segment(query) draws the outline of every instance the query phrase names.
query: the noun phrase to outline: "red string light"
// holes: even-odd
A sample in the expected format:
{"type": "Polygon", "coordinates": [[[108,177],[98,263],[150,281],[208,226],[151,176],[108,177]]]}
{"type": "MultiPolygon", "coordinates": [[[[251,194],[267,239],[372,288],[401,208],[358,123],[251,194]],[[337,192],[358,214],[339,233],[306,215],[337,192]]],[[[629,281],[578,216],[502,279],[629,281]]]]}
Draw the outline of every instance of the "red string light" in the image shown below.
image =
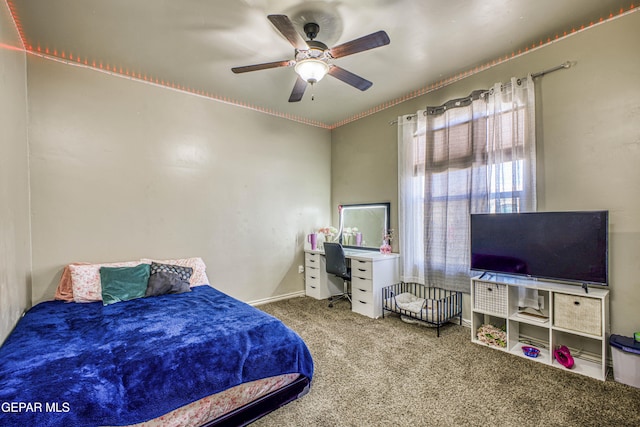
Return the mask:
{"type": "MultiPolygon", "coordinates": [[[[126,68],[111,66],[100,61],[96,64],[96,60],[92,60],[90,65],[86,56],[83,62],[80,55],[75,55],[76,64],[83,64],[88,68],[116,73],[144,82],[204,97],[294,121],[328,129],[333,129],[376,113],[443,87],[494,66],[505,62],[563,38],[594,26],[595,22],[591,21],[587,24],[581,24],[577,30],[574,26],[569,32],[565,31],[552,37],[548,36],[545,42],[542,38],[537,43],[532,43],[531,48],[527,45],[511,53],[465,71],[460,71],[453,75],[430,84],[389,101],[380,104],[330,125],[314,120],[289,114],[279,113],[268,108],[258,106],[187,87],[174,82],[170,83],[156,77],[155,78],[141,72],[130,71],[126,68]]],[[[66,54],[63,49],[58,55],[58,51],[55,47],[52,54],[48,46],[43,48],[38,42],[34,51],[33,44],[27,43],[22,24],[16,13],[16,9],[13,0],[5,0],[13,22],[22,44],[22,51],[36,53],[41,56],[59,60],[71,64],[65,60],[74,61],[73,53],[66,54]]],[[[630,12],[635,11],[636,7],[632,2],[627,10],[621,7],[617,16],[630,12]]],[[[616,17],[612,11],[607,18],[601,16],[597,22],[599,24],[616,17]]],[[[0,45],[0,47],[15,49],[15,47],[0,45]]]]}

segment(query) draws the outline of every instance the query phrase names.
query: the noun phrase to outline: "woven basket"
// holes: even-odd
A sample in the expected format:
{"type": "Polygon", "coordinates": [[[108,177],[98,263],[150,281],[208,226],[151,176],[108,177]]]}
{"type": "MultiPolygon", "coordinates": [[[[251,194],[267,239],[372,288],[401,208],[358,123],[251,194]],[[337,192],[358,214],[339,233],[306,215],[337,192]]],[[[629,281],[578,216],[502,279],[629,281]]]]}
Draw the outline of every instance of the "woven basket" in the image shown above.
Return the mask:
{"type": "Polygon", "coordinates": [[[474,309],[485,312],[506,316],[507,314],[507,294],[508,286],[489,282],[475,282],[474,291],[474,309]]]}
{"type": "Polygon", "coordinates": [[[596,298],[554,293],[554,326],[570,330],[598,336],[602,336],[602,320],[600,315],[601,311],[601,300],[596,298]]]}

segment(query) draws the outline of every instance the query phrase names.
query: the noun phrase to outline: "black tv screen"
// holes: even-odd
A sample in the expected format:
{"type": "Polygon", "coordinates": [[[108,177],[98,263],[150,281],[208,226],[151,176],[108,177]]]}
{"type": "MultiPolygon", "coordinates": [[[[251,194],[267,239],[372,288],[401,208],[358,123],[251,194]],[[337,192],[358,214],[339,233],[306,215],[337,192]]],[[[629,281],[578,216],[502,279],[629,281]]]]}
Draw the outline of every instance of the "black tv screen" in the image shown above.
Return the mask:
{"type": "Polygon", "coordinates": [[[544,279],[602,285],[608,285],[608,211],[582,211],[578,212],[555,212],[476,214],[471,214],[471,270],[520,275],[544,279]]]}

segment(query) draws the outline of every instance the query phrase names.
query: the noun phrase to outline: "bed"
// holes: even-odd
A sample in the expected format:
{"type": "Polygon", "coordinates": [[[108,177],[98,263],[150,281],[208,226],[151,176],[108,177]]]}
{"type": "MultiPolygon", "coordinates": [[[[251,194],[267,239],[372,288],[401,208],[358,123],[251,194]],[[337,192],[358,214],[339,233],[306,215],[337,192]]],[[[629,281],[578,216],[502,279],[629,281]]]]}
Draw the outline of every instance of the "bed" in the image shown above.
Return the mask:
{"type": "Polygon", "coordinates": [[[276,318],[231,297],[207,285],[193,287],[188,292],[133,299],[108,305],[101,302],[79,303],[48,301],[33,306],[20,321],[0,349],[0,426],[37,426],[206,425],[240,425],[248,423],[278,407],[307,393],[313,376],[313,360],[307,347],[300,337],[276,318]]]}

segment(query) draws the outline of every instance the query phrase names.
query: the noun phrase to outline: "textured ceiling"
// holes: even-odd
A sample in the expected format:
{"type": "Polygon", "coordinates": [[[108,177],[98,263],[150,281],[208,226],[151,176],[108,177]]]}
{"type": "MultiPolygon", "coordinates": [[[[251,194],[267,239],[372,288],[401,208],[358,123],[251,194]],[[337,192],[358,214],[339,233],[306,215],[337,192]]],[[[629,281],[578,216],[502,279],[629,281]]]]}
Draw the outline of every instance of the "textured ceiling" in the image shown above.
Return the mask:
{"type": "Polygon", "coordinates": [[[79,64],[202,95],[315,125],[330,128],[419,94],[440,83],[507,58],[633,9],[630,0],[357,0],[331,1],[251,0],[5,0],[13,16],[24,47],[36,55],[79,64]],[[335,60],[335,64],[374,82],[369,90],[362,92],[330,76],[307,90],[301,102],[289,103],[288,98],[296,78],[292,66],[233,75],[231,67],[293,59],[293,47],[267,20],[267,14],[286,14],[301,32],[304,22],[315,21],[321,26],[318,39],[330,47],[384,29],[392,40],[389,45],[335,60]]]}

